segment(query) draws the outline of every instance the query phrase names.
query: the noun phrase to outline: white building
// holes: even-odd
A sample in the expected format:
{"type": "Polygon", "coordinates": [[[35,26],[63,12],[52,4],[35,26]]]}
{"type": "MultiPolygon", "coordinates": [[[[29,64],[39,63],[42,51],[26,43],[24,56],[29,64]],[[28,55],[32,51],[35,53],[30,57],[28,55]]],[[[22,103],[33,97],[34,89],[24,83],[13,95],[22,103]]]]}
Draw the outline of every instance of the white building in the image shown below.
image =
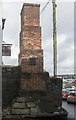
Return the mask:
{"type": "MultiPolygon", "coordinates": [[[[2,62],[2,38],[3,40],[2,35],[3,37],[2,32],[2,0],[0,0],[0,66],[1,66],[2,62]]],[[[2,71],[1,67],[0,68],[0,120],[2,116],[2,71]]]]}

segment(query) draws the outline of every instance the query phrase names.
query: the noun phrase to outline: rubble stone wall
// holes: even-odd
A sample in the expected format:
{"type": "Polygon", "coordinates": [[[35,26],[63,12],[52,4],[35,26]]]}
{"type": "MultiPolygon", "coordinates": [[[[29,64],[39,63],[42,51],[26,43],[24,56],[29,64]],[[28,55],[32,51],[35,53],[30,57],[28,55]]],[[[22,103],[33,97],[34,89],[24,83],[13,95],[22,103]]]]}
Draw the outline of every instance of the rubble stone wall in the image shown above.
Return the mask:
{"type": "Polygon", "coordinates": [[[2,67],[2,105],[5,106],[6,106],[11,103],[12,99],[17,96],[20,88],[20,67],[2,67]]]}
{"type": "Polygon", "coordinates": [[[46,88],[48,92],[48,94],[50,97],[51,98],[52,96],[55,103],[55,106],[61,106],[62,104],[62,79],[58,78],[49,78],[48,82],[47,80],[46,83],[46,88]],[[56,100],[56,101],[55,102],[55,100],[56,100]]]}
{"type": "Polygon", "coordinates": [[[20,67],[3,67],[2,70],[2,99],[3,107],[9,105],[16,96],[20,94],[19,93],[20,87],[22,87],[22,89],[28,96],[32,96],[35,99],[39,99],[43,102],[40,102],[41,107],[46,102],[49,100],[48,105],[49,108],[49,104],[51,100],[55,107],[63,105],[62,104],[62,80],[59,78],[49,78],[49,74],[46,72],[32,74],[34,73],[31,73],[25,72],[21,74],[20,67]],[[21,81],[20,80],[20,77],[22,77],[22,81],[21,81]],[[20,82],[22,83],[21,84],[20,86],[20,82]],[[39,89],[38,87],[39,85],[39,89]]]}

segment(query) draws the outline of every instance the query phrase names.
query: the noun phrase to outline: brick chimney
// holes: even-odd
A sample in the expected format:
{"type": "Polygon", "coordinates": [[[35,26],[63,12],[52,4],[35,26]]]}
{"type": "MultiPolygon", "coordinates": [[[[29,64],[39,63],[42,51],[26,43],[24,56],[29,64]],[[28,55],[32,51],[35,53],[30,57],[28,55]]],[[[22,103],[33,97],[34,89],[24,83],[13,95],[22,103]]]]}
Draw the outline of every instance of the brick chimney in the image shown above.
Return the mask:
{"type": "MultiPolygon", "coordinates": [[[[28,88],[32,87],[33,89],[33,86],[30,86],[30,84],[35,84],[30,82],[28,83],[29,80],[28,79],[32,80],[32,81],[37,83],[37,79],[39,81],[40,78],[38,77],[40,76],[36,75],[42,72],[43,72],[43,50],[41,48],[41,34],[40,19],[40,5],[38,4],[31,4],[25,3],[24,2],[23,7],[21,11],[21,26],[20,41],[20,49],[19,60],[19,64],[21,67],[21,73],[26,73],[24,74],[28,73],[29,74],[25,76],[28,76],[28,77],[25,77],[25,80],[24,79],[24,77],[21,77],[21,82],[22,88],[26,89],[24,88],[29,85],[29,87],[28,88]],[[31,77],[29,78],[27,78],[30,76],[31,73],[31,77]],[[34,80],[35,78],[35,82],[34,80]],[[25,82],[25,86],[24,84],[25,82]]],[[[41,87],[42,87],[44,83],[41,83],[41,87]]],[[[22,76],[24,75],[20,75],[22,76]]]]}

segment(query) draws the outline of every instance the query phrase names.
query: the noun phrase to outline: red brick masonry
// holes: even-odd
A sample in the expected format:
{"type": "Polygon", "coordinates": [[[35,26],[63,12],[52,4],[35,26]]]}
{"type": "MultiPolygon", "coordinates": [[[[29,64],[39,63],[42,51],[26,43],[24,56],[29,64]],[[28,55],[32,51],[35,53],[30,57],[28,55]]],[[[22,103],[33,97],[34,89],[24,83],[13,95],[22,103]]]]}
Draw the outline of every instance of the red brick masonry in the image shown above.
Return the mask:
{"type": "Polygon", "coordinates": [[[45,88],[45,83],[42,77],[41,76],[41,75],[35,73],[38,73],[43,72],[43,50],[41,48],[41,35],[40,18],[40,5],[38,4],[32,4],[24,3],[23,7],[21,11],[21,24],[20,41],[20,49],[19,60],[19,64],[21,67],[21,73],[26,73],[24,74],[28,73],[32,74],[31,75],[30,79],[27,79],[26,75],[25,77],[21,74],[21,89],[24,90],[44,90],[45,88]]]}

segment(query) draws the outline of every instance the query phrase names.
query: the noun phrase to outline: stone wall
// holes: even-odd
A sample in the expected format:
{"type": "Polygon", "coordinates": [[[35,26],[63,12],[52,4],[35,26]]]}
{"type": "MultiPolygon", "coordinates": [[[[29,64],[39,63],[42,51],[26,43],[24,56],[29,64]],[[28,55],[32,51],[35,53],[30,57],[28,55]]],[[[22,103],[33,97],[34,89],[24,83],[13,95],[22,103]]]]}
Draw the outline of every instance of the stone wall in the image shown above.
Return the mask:
{"type": "Polygon", "coordinates": [[[12,99],[18,95],[18,92],[20,88],[19,85],[20,87],[20,80],[19,82],[20,78],[20,67],[13,67],[5,66],[7,67],[2,67],[2,101],[3,107],[6,106],[11,103],[12,99]]]}
{"type": "MultiPolygon", "coordinates": [[[[9,110],[10,113],[8,114],[19,116],[19,115],[23,117],[24,115],[27,116],[27,115],[30,116],[43,115],[44,117],[46,112],[46,115],[56,112],[60,111],[60,110],[62,106],[62,80],[59,78],[49,78],[49,74],[48,72],[36,73],[35,74],[31,73],[24,72],[24,73],[20,71],[20,67],[3,67],[2,72],[2,83],[3,81],[2,90],[2,94],[3,110],[5,110],[5,107],[8,105],[10,105],[11,110],[12,108],[12,114],[9,110]],[[29,112],[27,114],[27,110],[30,111],[31,109],[30,115],[29,112]],[[22,80],[21,82],[20,80],[21,78],[19,77],[22,77],[22,80]],[[31,105],[29,109],[28,105],[31,105]],[[21,83],[21,85],[20,86],[20,81],[21,83]],[[31,106],[34,105],[35,103],[35,106],[31,106]],[[20,88],[22,86],[21,90],[20,88]],[[37,111],[40,110],[40,112],[37,111]],[[37,87],[39,86],[40,88],[37,87]]],[[[6,115],[7,113],[8,108],[6,111],[6,115]]],[[[3,113],[5,113],[4,111],[3,113]]]]}
{"type": "Polygon", "coordinates": [[[41,91],[46,91],[46,88],[45,81],[47,81],[49,77],[47,72],[44,72],[40,73],[42,72],[38,73],[31,73],[23,72],[25,73],[21,73],[21,90],[26,91],[24,92],[28,91],[26,92],[31,91],[38,91],[36,90],[41,91]]]}
{"type": "Polygon", "coordinates": [[[22,89],[26,94],[27,92],[29,96],[32,95],[35,99],[42,99],[43,103],[45,98],[46,97],[48,101],[48,98],[54,102],[55,106],[61,106],[62,102],[62,80],[58,78],[49,78],[49,74],[47,72],[39,73],[34,73],[36,74],[31,73],[23,72],[25,73],[20,73],[20,67],[3,67],[2,70],[2,98],[3,106],[6,106],[12,102],[12,99],[18,95],[19,95],[19,91],[21,88],[19,87],[22,87],[22,89]],[[22,81],[19,80],[22,78],[22,81]],[[21,82],[21,86],[20,84],[21,82]],[[56,98],[56,102],[55,100],[56,98]],[[39,92],[40,91],[42,92],[39,92]],[[43,94],[44,93],[46,94],[43,94]],[[39,97],[41,98],[39,98],[38,97],[39,97]]]}
{"type": "Polygon", "coordinates": [[[46,83],[46,88],[48,92],[48,95],[51,97],[52,96],[55,103],[55,106],[61,106],[62,104],[62,79],[60,78],[49,78],[48,82],[47,80],[46,83]],[[56,100],[56,101],[55,102],[55,100],[56,100]]]}

